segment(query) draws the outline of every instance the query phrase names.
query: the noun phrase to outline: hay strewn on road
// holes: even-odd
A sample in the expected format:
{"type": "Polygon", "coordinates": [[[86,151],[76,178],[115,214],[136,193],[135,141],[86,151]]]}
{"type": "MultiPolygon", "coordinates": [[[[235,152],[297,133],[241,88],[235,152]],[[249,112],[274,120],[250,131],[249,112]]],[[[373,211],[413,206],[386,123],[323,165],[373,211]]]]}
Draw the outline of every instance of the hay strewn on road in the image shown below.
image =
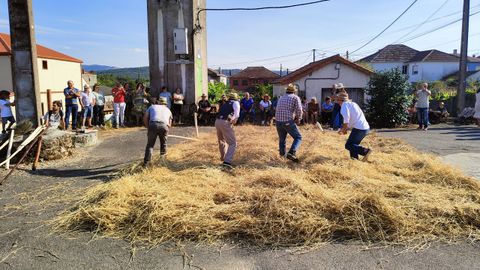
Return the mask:
{"type": "Polygon", "coordinates": [[[369,163],[350,160],[343,146],[346,138],[335,133],[323,134],[312,128],[302,130],[304,138],[299,157],[303,159],[301,165],[293,164],[278,157],[275,128],[240,127],[236,129],[239,140],[239,148],[235,160],[238,166],[231,174],[220,170],[216,139],[213,134],[205,135],[200,142],[187,143],[170,148],[167,161],[159,161],[154,168],[128,175],[118,180],[91,188],[77,206],[58,219],[58,227],[63,229],[96,231],[108,236],[159,243],[169,240],[213,241],[232,238],[245,240],[256,244],[301,246],[338,239],[351,239],[372,242],[391,242],[409,244],[427,240],[453,240],[480,236],[480,186],[477,181],[442,163],[435,157],[421,153],[400,141],[369,135],[365,142],[376,150],[369,163]]]}

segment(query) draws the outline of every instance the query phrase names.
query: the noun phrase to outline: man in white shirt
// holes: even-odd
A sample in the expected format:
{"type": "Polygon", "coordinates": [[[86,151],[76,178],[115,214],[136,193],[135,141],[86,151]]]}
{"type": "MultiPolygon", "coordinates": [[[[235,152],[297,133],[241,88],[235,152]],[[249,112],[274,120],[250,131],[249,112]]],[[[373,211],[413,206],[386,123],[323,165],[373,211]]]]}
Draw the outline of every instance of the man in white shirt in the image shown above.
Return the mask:
{"type": "Polygon", "coordinates": [[[220,154],[220,158],[223,162],[223,166],[229,169],[233,169],[232,163],[235,152],[237,145],[236,138],[233,126],[237,121],[240,115],[240,103],[238,102],[239,98],[236,93],[229,94],[229,100],[224,104],[220,107],[215,124],[215,128],[216,128],[220,154]]]}
{"type": "Polygon", "coordinates": [[[428,84],[426,83],[422,83],[419,90],[416,91],[417,102],[416,105],[419,126],[418,129],[423,129],[424,131],[428,130],[429,120],[429,97],[431,96],[431,92],[428,88],[428,84]]]}
{"type": "Polygon", "coordinates": [[[93,93],[92,95],[91,89],[88,85],[84,85],[84,92],[81,93],[80,98],[80,104],[82,108],[82,116],[83,114],[82,123],[82,129],[86,128],[85,127],[85,123],[87,122],[87,126],[88,128],[92,128],[92,121],[91,121],[93,114],[93,107],[95,104],[95,97],[93,93]]]}
{"type": "Polygon", "coordinates": [[[157,137],[159,137],[160,141],[160,155],[162,156],[166,155],[167,147],[167,139],[168,133],[172,123],[172,114],[170,110],[167,106],[167,98],[160,97],[146,112],[143,119],[144,123],[148,130],[148,140],[145,152],[144,161],[144,166],[148,165],[152,158],[153,150],[157,137]]]}
{"type": "Polygon", "coordinates": [[[337,99],[338,103],[341,107],[340,112],[343,117],[343,125],[339,132],[339,134],[343,135],[347,134],[348,129],[351,128],[352,130],[348,139],[345,145],[345,148],[350,151],[350,157],[353,159],[358,159],[359,155],[364,156],[363,161],[367,161],[369,155],[371,154],[372,150],[361,146],[360,145],[361,142],[369,132],[370,127],[365,117],[363,112],[359,106],[354,102],[349,99],[347,92],[342,92],[338,94],[337,99]]]}

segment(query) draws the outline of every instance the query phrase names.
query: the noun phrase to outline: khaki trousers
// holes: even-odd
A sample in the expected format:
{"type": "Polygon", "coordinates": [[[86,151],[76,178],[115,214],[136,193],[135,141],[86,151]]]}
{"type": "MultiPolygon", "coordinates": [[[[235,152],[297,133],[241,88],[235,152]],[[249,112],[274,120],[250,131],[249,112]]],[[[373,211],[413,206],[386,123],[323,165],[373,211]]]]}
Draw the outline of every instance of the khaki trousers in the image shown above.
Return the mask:
{"type": "Polygon", "coordinates": [[[220,156],[221,160],[227,163],[232,163],[232,162],[237,145],[235,134],[233,129],[233,125],[227,120],[217,119],[215,122],[215,127],[217,131],[217,135],[219,146],[220,156]]]}

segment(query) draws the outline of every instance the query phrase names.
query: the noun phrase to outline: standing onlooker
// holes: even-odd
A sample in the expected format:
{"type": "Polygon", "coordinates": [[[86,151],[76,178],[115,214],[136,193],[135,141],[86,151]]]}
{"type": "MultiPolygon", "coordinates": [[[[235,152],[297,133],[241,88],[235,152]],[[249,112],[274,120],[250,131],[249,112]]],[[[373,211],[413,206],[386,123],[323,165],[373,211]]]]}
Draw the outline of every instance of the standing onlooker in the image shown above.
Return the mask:
{"type": "Polygon", "coordinates": [[[270,125],[272,117],[272,103],[270,100],[270,96],[267,94],[265,94],[263,98],[264,99],[260,101],[259,106],[260,111],[262,116],[262,120],[261,124],[264,125],[270,125]]]}
{"type": "Polygon", "coordinates": [[[301,124],[307,124],[308,122],[308,102],[306,97],[304,96],[301,97],[302,107],[302,113],[303,117],[302,121],[303,123],[301,124]]]}
{"type": "Polygon", "coordinates": [[[332,114],[334,106],[334,105],[331,101],[330,97],[326,97],[324,103],[322,103],[322,109],[321,116],[323,125],[324,124],[331,123],[332,114]]]}
{"type": "Polygon", "coordinates": [[[210,117],[211,105],[208,99],[206,94],[202,94],[201,99],[198,103],[198,117],[204,124],[208,124],[210,117]]]}
{"type": "Polygon", "coordinates": [[[67,83],[68,87],[64,89],[65,101],[66,110],[65,125],[65,129],[68,129],[69,125],[70,114],[71,116],[72,114],[72,130],[75,131],[77,127],[78,105],[78,97],[80,97],[80,92],[76,87],[75,89],[73,81],[69,80],[67,83]]]}
{"type": "Polygon", "coordinates": [[[431,92],[428,88],[428,84],[427,83],[423,83],[419,86],[421,87],[416,92],[417,101],[416,105],[419,127],[416,129],[423,129],[424,131],[428,130],[429,120],[429,97],[431,96],[431,92]]]}
{"type": "Polygon", "coordinates": [[[52,106],[52,110],[51,110],[44,115],[45,124],[48,128],[55,129],[63,129],[65,128],[64,115],[62,109],[62,105],[60,101],[53,101],[52,106]]]}
{"type": "Polygon", "coordinates": [[[148,109],[144,115],[144,123],[148,130],[148,138],[147,145],[145,151],[144,162],[144,166],[148,165],[152,158],[153,150],[157,137],[159,137],[160,141],[160,155],[162,156],[166,155],[167,147],[167,139],[168,133],[172,123],[172,114],[166,105],[167,105],[167,100],[162,97],[151,106],[148,109]]]}
{"type": "Polygon", "coordinates": [[[476,93],[475,111],[474,118],[476,119],[477,123],[477,124],[480,128],[480,88],[479,88],[476,93]]]}
{"type": "Polygon", "coordinates": [[[123,87],[125,91],[125,119],[124,121],[128,124],[130,124],[132,121],[133,116],[134,98],[135,94],[135,90],[131,88],[129,83],[124,83],[124,85],[123,87]]]}
{"type": "Polygon", "coordinates": [[[105,97],[103,91],[100,90],[100,86],[98,84],[94,84],[93,89],[93,94],[95,98],[95,104],[93,108],[93,120],[92,118],[93,125],[103,127],[104,125],[104,115],[105,97]]]}
{"type": "Polygon", "coordinates": [[[233,127],[239,117],[240,113],[240,105],[238,101],[238,95],[235,93],[230,93],[229,96],[229,101],[227,102],[220,108],[216,118],[215,125],[219,146],[220,158],[223,162],[223,166],[231,169],[233,159],[237,145],[235,134],[233,127]]]}
{"type": "Polygon", "coordinates": [[[80,100],[80,104],[82,108],[82,129],[86,128],[85,127],[85,123],[87,122],[87,127],[89,128],[93,128],[91,119],[93,115],[93,107],[95,104],[95,95],[91,92],[91,88],[87,85],[85,85],[84,88],[84,92],[81,93],[80,100]]]}
{"type": "Polygon", "coordinates": [[[337,98],[338,94],[343,93],[347,93],[343,83],[338,83],[333,85],[333,91],[334,105],[332,113],[332,117],[331,126],[333,130],[337,130],[342,127],[343,119],[343,117],[340,112],[341,106],[339,105],[339,101],[337,101],[337,98]]]}
{"type": "Polygon", "coordinates": [[[318,118],[320,109],[319,104],[317,101],[316,97],[312,97],[310,102],[308,104],[308,118],[310,123],[315,124],[317,123],[318,118]]]}
{"type": "Polygon", "coordinates": [[[163,97],[167,100],[167,106],[170,110],[172,106],[172,95],[167,89],[167,87],[163,86],[159,95],[160,98],[163,97]]]}
{"type": "Polygon", "coordinates": [[[182,109],[184,100],[184,96],[181,89],[179,88],[178,87],[173,95],[173,122],[176,123],[177,120],[179,125],[180,123],[181,125],[182,109]]]}
{"type": "Polygon", "coordinates": [[[367,161],[369,155],[371,154],[372,150],[361,146],[360,145],[361,142],[369,132],[370,127],[365,117],[363,112],[359,106],[354,102],[349,100],[347,92],[340,92],[337,99],[341,107],[341,113],[343,117],[343,124],[342,128],[338,133],[342,135],[347,134],[348,129],[351,128],[352,130],[350,135],[345,145],[345,148],[350,151],[350,157],[353,159],[358,159],[359,155],[364,156],[363,161],[367,161]]]}
{"type": "Polygon", "coordinates": [[[141,125],[141,124],[140,120],[143,119],[144,114],[146,111],[149,103],[148,100],[149,95],[146,91],[146,89],[143,83],[138,83],[136,87],[136,90],[134,94],[134,100],[133,98],[134,106],[133,111],[136,117],[135,122],[137,126],[141,125]]]}
{"type": "Polygon", "coordinates": [[[116,82],[116,87],[112,89],[112,94],[114,97],[114,115],[115,123],[114,127],[116,128],[120,127],[124,127],[124,121],[126,104],[125,101],[126,92],[119,82],[116,82]]]}
{"type": "Polygon", "coordinates": [[[296,154],[301,143],[302,137],[298,129],[297,124],[299,124],[302,118],[302,106],[300,98],[294,93],[298,90],[293,84],[289,84],[286,90],[286,94],[281,97],[278,101],[275,115],[277,131],[279,138],[279,152],[280,156],[284,157],[286,153],[286,138],[288,133],[294,140],[290,149],[286,157],[295,162],[299,161],[296,154]]]}
{"type": "Polygon", "coordinates": [[[244,97],[241,101],[240,104],[241,109],[240,114],[239,122],[242,124],[244,122],[247,115],[251,117],[252,124],[253,123],[255,123],[255,118],[254,101],[253,99],[248,92],[245,92],[244,97]]]}
{"type": "Polygon", "coordinates": [[[0,108],[1,112],[0,112],[2,120],[2,133],[5,134],[7,130],[10,130],[12,126],[15,122],[15,119],[13,115],[11,107],[15,106],[15,102],[10,102],[10,92],[6,90],[2,90],[1,92],[0,90],[0,108]],[[7,123],[9,123],[8,128],[6,128],[7,123]]]}

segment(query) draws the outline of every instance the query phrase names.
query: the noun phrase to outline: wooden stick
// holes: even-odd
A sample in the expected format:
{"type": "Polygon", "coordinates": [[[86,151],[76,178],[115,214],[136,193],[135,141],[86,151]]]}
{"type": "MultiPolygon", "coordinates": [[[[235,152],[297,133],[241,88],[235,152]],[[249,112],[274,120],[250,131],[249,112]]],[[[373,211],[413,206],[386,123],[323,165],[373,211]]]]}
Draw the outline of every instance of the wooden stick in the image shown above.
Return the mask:
{"type": "Polygon", "coordinates": [[[196,111],[194,114],[194,121],[196,130],[196,134],[197,138],[199,137],[199,133],[198,120],[198,114],[196,111]]]}
{"type": "Polygon", "coordinates": [[[35,159],[32,165],[32,170],[35,171],[36,171],[39,160],[40,155],[42,147],[43,140],[43,136],[39,136],[37,148],[36,152],[35,159]]]}
{"type": "Polygon", "coordinates": [[[44,127],[38,127],[36,130],[26,138],[12,155],[2,162],[0,163],[0,167],[2,166],[11,159],[15,156],[32,141],[36,138],[37,138],[40,133],[43,133],[44,129],[45,131],[44,127]]]}
{"type": "Polygon", "coordinates": [[[42,127],[42,130],[39,135],[35,137],[33,141],[25,152],[21,158],[10,171],[0,182],[0,185],[2,185],[9,177],[13,172],[23,161],[35,144],[43,134],[43,133],[47,130],[42,127]]]}
{"type": "Polygon", "coordinates": [[[324,131],[320,123],[318,122],[316,122],[316,125],[323,133],[324,131]]]}
{"type": "Polygon", "coordinates": [[[12,148],[13,146],[14,134],[15,130],[13,128],[10,132],[10,137],[8,141],[7,155],[6,157],[8,161],[7,161],[5,166],[7,170],[10,169],[10,161],[9,156],[10,158],[12,148]]]}
{"type": "Polygon", "coordinates": [[[199,141],[198,139],[194,138],[187,137],[174,135],[168,135],[168,137],[182,139],[195,141],[199,141]]]}

